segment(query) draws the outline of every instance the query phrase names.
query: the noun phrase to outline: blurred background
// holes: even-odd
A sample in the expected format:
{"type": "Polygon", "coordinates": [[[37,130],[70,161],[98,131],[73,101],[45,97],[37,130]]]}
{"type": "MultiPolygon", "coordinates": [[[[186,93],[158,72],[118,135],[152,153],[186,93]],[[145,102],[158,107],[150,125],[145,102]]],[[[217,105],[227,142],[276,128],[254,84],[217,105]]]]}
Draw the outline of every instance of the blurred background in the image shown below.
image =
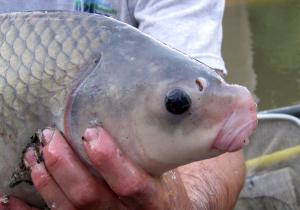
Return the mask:
{"type": "Polygon", "coordinates": [[[224,29],[223,46],[223,56],[229,72],[227,80],[233,82],[240,83],[247,86],[256,96],[259,110],[267,109],[291,105],[300,103],[300,0],[226,0],[226,6],[223,25],[224,29]]]}
{"type": "Polygon", "coordinates": [[[245,185],[235,209],[239,210],[248,209],[290,209],[295,210],[300,209],[300,122],[299,118],[300,96],[300,0],[226,0],[226,6],[223,24],[223,56],[229,73],[226,79],[228,82],[241,84],[247,86],[256,98],[259,111],[272,109],[280,107],[292,106],[298,110],[286,115],[288,108],[283,112],[279,111],[275,114],[271,112],[259,113],[259,122],[257,130],[250,138],[250,143],[245,150],[245,154],[247,169],[247,177],[245,185]]]}

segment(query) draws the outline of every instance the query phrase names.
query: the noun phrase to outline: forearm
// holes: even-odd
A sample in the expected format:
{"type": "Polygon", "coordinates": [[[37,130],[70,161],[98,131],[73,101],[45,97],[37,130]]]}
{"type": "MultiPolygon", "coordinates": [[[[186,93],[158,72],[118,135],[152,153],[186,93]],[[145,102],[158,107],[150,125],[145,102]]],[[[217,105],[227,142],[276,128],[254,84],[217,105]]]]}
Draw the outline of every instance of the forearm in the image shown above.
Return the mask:
{"type": "Polygon", "coordinates": [[[179,168],[179,171],[187,191],[189,197],[194,204],[196,209],[221,210],[225,210],[233,208],[244,182],[245,172],[244,158],[242,152],[237,152],[233,153],[227,153],[218,157],[203,161],[193,163],[179,168]]]}

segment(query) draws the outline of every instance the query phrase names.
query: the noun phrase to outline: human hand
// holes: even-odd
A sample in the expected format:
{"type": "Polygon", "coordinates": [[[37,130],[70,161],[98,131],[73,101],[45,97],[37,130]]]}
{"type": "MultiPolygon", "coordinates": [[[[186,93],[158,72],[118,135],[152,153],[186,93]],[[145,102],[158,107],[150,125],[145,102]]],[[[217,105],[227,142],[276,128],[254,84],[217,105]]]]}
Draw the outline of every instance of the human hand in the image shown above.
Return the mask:
{"type": "MultiPolygon", "coordinates": [[[[182,176],[175,170],[166,173],[161,177],[152,177],[125,157],[107,132],[101,128],[88,128],[84,135],[83,145],[90,160],[97,171],[97,176],[92,175],[90,171],[78,158],[59,131],[47,129],[43,131],[43,146],[42,150],[44,162],[37,163],[37,156],[34,150],[29,149],[25,155],[25,164],[31,168],[31,176],[35,187],[42,196],[49,208],[61,210],[82,209],[111,209],[115,210],[140,209],[181,209],[221,209],[212,207],[219,207],[218,203],[223,201],[220,199],[210,200],[206,197],[212,192],[207,189],[212,184],[217,184],[220,179],[203,181],[201,174],[207,167],[198,168],[199,164],[195,166],[180,169],[182,176]],[[195,186],[202,191],[197,197],[194,193],[195,186]],[[190,175],[197,172],[198,170],[199,174],[190,175]],[[199,175],[199,179],[194,178],[199,175]]],[[[0,209],[11,209],[15,210],[19,209],[30,210],[36,209],[15,198],[10,198],[8,204],[0,206],[0,209]]],[[[232,201],[225,200],[232,206],[240,189],[236,188],[232,201]]],[[[209,171],[202,174],[206,176],[214,175],[214,171],[209,171]]],[[[227,197],[221,193],[217,192],[215,196],[227,197]]],[[[224,159],[217,162],[224,163],[224,159]]],[[[226,206],[222,209],[227,209],[226,206]]],[[[223,190],[220,188],[219,192],[223,190]]]]}
{"type": "MultiPolygon", "coordinates": [[[[149,209],[153,210],[158,209],[190,209],[190,203],[180,179],[176,171],[170,172],[160,177],[152,177],[145,172],[126,158],[107,132],[101,128],[88,128],[83,137],[83,144],[86,152],[92,164],[97,171],[98,177],[94,176],[73,151],[64,138],[58,130],[47,129],[43,131],[42,137],[43,148],[41,148],[44,159],[44,162],[37,163],[37,155],[35,151],[29,148],[25,155],[25,165],[31,168],[31,175],[33,183],[36,189],[41,195],[49,208],[61,210],[82,209],[111,209],[115,210],[120,209],[149,209]]],[[[11,199],[8,204],[11,209],[16,209],[15,205],[20,205],[21,200],[11,199]]],[[[25,203],[23,209],[31,209],[25,203]]]]}

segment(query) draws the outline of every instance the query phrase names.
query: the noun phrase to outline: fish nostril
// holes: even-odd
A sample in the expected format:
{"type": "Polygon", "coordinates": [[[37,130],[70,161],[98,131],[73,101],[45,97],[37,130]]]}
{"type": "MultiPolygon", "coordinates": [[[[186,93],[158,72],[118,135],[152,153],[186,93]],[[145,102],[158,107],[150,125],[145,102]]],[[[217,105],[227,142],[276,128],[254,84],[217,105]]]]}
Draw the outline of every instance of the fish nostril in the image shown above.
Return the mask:
{"type": "Polygon", "coordinates": [[[207,84],[206,85],[206,80],[202,78],[198,77],[200,78],[197,78],[195,82],[196,82],[196,86],[197,85],[199,90],[202,91],[204,90],[207,84]]]}

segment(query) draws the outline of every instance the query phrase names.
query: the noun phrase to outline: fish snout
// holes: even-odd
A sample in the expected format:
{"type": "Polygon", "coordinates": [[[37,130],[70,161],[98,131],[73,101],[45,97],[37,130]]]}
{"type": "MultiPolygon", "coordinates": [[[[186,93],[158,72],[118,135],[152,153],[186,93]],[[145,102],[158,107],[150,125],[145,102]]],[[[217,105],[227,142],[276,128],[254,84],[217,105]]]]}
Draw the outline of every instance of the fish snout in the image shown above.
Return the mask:
{"type": "Polygon", "coordinates": [[[213,144],[213,148],[225,152],[231,152],[236,151],[242,149],[244,145],[248,144],[248,138],[252,133],[255,129],[257,125],[257,115],[256,110],[257,106],[251,94],[247,88],[236,85],[230,85],[229,90],[232,94],[232,105],[230,111],[227,116],[224,120],[222,124],[221,128],[213,144]]]}

